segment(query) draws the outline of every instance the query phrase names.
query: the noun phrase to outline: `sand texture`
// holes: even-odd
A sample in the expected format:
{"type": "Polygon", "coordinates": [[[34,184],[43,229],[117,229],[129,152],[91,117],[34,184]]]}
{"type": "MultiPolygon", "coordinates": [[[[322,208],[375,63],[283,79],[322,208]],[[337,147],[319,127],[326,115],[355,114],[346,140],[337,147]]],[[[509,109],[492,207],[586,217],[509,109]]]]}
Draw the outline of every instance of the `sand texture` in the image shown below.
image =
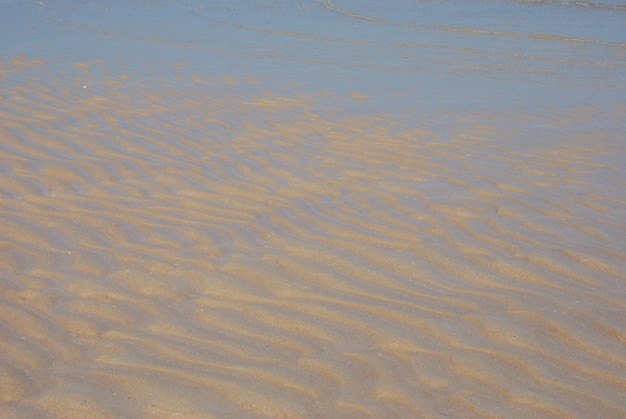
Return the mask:
{"type": "Polygon", "coordinates": [[[0,376],[1,417],[140,418],[270,417],[275,418],[560,417],[617,418],[626,416],[626,211],[624,138],[602,128],[602,120],[626,119],[626,107],[539,109],[535,112],[412,113],[413,117],[351,111],[352,104],[368,99],[357,92],[346,98],[320,92],[308,95],[264,90],[253,81],[177,73],[177,66],[145,74],[106,62],[48,62],[23,55],[0,62],[0,376]]]}

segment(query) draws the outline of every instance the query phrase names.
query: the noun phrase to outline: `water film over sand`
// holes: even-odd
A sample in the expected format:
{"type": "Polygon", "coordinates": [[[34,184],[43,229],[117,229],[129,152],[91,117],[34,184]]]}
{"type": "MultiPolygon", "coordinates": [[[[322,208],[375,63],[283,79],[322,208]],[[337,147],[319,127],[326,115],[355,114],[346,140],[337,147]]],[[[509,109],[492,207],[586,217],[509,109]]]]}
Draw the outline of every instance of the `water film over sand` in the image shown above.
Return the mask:
{"type": "Polygon", "coordinates": [[[626,75],[623,9],[619,2],[517,1],[268,1],[0,1],[0,418],[624,418],[626,413],[626,75]]]}

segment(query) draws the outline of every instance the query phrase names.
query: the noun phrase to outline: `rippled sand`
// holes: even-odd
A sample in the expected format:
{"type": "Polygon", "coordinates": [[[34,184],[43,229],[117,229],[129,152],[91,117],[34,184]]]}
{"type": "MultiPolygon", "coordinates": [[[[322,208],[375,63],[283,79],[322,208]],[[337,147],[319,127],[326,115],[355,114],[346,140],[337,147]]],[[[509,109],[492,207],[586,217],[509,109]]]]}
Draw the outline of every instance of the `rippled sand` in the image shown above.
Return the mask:
{"type": "Polygon", "coordinates": [[[4,417],[271,417],[275,418],[552,417],[618,418],[626,416],[626,223],[623,137],[603,128],[603,122],[626,118],[625,107],[538,109],[534,112],[409,112],[401,118],[393,114],[355,112],[352,104],[369,100],[357,91],[350,97],[265,91],[253,81],[176,72],[180,65],[149,75],[106,62],[53,63],[23,56],[3,59],[0,66],[0,280],[0,401],[4,417]]]}

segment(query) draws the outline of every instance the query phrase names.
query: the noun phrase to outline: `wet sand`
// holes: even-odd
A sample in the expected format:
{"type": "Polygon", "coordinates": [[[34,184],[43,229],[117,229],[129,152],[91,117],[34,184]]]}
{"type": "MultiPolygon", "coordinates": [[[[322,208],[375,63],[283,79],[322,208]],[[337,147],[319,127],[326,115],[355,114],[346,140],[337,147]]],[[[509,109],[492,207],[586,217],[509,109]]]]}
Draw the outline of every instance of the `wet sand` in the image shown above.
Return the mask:
{"type": "Polygon", "coordinates": [[[145,84],[146,75],[98,62],[52,63],[26,56],[2,60],[0,70],[5,82],[19,76],[22,83],[3,83],[0,113],[1,204],[0,255],[0,400],[5,417],[593,417],[616,418],[626,414],[625,195],[619,164],[626,152],[622,138],[609,132],[580,130],[589,120],[626,118],[626,109],[571,108],[518,112],[416,114],[413,120],[382,113],[355,114],[353,105],[368,98],[262,92],[247,95],[256,81],[182,75],[174,65],[145,84]],[[533,139],[539,125],[545,136],[533,139]]]}
{"type": "Polygon", "coordinates": [[[0,418],[626,418],[626,47],[622,4],[612,0],[601,3],[557,1],[391,2],[351,1],[146,1],[104,2],[67,0],[28,2],[0,1],[0,418]]]}

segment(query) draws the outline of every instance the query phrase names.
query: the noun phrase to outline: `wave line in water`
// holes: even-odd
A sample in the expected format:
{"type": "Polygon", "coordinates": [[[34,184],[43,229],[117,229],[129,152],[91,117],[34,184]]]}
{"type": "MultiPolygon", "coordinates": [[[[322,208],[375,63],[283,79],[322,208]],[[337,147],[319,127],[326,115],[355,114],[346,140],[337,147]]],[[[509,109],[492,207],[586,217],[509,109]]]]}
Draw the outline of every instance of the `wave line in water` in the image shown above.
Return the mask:
{"type": "Polygon", "coordinates": [[[330,0],[319,0],[327,10],[352,18],[372,22],[401,27],[418,28],[427,28],[450,32],[456,32],[466,34],[485,35],[510,38],[527,38],[572,43],[576,43],[597,44],[622,48],[626,47],[626,42],[618,42],[587,38],[562,36],[558,35],[534,33],[525,33],[501,30],[496,30],[444,25],[422,24],[402,22],[380,17],[366,15],[349,11],[338,7],[330,0]]]}

